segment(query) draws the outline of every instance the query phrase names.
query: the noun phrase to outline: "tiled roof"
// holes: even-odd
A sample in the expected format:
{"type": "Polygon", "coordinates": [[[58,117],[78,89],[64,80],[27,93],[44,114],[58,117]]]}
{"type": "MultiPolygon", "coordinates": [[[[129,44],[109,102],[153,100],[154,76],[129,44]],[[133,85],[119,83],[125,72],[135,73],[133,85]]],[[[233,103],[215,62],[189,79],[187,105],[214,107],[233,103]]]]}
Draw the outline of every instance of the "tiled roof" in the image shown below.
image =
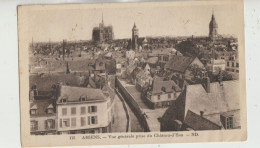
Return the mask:
{"type": "Polygon", "coordinates": [[[30,104],[30,109],[37,109],[37,114],[33,115],[31,115],[31,117],[46,116],[52,116],[56,114],[54,113],[48,114],[47,112],[47,108],[51,105],[53,106],[54,110],[55,113],[55,101],[57,100],[53,99],[49,99],[47,100],[35,100],[31,103],[30,104]]]}
{"type": "Polygon", "coordinates": [[[239,91],[239,81],[235,80],[231,81],[223,81],[223,86],[220,86],[219,82],[210,83],[210,93],[206,92],[204,87],[200,84],[192,85],[188,85],[186,91],[186,93],[185,114],[187,114],[187,111],[190,110],[196,114],[200,114],[200,111],[203,111],[205,115],[217,113],[225,112],[238,109],[240,108],[239,103],[239,96],[240,98],[239,91]]]}
{"type": "Polygon", "coordinates": [[[158,80],[154,80],[152,92],[152,94],[159,94],[163,92],[162,88],[164,87],[165,88],[165,92],[172,92],[174,91],[173,86],[175,89],[175,91],[180,91],[182,90],[178,87],[180,86],[177,86],[175,82],[171,80],[165,81],[158,80]]]}
{"type": "Polygon", "coordinates": [[[188,67],[194,60],[196,58],[192,57],[182,56],[177,56],[175,55],[166,63],[165,68],[167,69],[171,69],[171,70],[179,72],[184,73],[188,67]]]}
{"type": "Polygon", "coordinates": [[[61,88],[60,92],[61,92],[60,96],[57,101],[57,103],[59,103],[61,99],[65,96],[67,97],[67,102],[78,102],[81,96],[85,96],[87,101],[105,101],[107,99],[104,95],[102,91],[103,90],[91,88],[77,87],[68,86],[62,85],[61,88]]]}
{"type": "Polygon", "coordinates": [[[197,114],[196,114],[189,110],[187,113],[186,117],[184,121],[184,125],[185,123],[186,125],[194,130],[217,130],[221,129],[221,126],[218,125],[203,117],[197,114]]]}

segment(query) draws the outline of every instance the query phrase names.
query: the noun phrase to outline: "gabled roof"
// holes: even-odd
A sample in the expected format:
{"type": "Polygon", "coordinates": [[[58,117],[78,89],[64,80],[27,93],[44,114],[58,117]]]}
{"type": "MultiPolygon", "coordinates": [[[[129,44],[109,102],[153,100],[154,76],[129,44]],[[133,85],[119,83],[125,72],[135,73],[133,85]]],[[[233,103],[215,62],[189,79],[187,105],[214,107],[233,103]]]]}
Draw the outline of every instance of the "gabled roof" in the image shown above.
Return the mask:
{"type": "Polygon", "coordinates": [[[57,103],[60,103],[60,100],[65,96],[67,96],[67,102],[79,102],[79,100],[82,95],[86,96],[86,100],[89,101],[104,101],[108,99],[104,96],[104,95],[101,89],[88,88],[80,87],[75,87],[62,85],[60,89],[60,97],[58,98],[57,103]]]}
{"type": "Polygon", "coordinates": [[[195,57],[179,56],[174,55],[165,65],[166,70],[167,69],[171,69],[171,70],[179,72],[184,73],[186,70],[194,60],[195,58],[195,57]]]}
{"type": "Polygon", "coordinates": [[[54,113],[49,114],[48,115],[47,110],[51,105],[55,111],[55,101],[57,100],[53,99],[48,99],[46,100],[35,100],[31,103],[30,104],[30,109],[37,109],[37,113],[34,115],[29,115],[32,117],[48,116],[53,116],[56,114],[54,113]]]}
{"type": "Polygon", "coordinates": [[[210,93],[206,92],[204,87],[200,84],[192,85],[188,85],[186,91],[185,90],[186,95],[185,100],[185,114],[187,114],[187,111],[190,110],[196,114],[200,114],[200,111],[203,111],[205,116],[209,114],[211,114],[225,112],[238,109],[240,108],[239,103],[240,94],[239,91],[239,81],[235,80],[231,81],[223,81],[223,86],[221,86],[218,82],[210,83],[210,93]]]}
{"type": "Polygon", "coordinates": [[[158,80],[154,80],[153,85],[152,94],[159,94],[163,92],[162,88],[165,88],[165,92],[169,92],[180,91],[182,90],[177,86],[175,82],[171,80],[166,81],[158,80]]]}

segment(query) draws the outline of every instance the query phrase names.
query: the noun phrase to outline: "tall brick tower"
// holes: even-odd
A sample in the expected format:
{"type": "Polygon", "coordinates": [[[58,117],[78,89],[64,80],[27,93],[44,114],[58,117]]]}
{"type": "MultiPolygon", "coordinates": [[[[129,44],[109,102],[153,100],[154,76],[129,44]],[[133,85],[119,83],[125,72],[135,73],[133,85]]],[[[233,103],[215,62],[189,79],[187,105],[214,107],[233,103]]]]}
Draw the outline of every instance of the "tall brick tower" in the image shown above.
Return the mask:
{"type": "Polygon", "coordinates": [[[137,50],[138,48],[138,40],[139,32],[138,34],[139,31],[135,24],[135,22],[132,30],[132,48],[133,50],[137,50]]]}
{"type": "Polygon", "coordinates": [[[209,37],[211,41],[215,41],[217,39],[218,35],[217,31],[218,27],[218,26],[215,19],[214,13],[213,12],[210,23],[209,24],[209,37]]]}

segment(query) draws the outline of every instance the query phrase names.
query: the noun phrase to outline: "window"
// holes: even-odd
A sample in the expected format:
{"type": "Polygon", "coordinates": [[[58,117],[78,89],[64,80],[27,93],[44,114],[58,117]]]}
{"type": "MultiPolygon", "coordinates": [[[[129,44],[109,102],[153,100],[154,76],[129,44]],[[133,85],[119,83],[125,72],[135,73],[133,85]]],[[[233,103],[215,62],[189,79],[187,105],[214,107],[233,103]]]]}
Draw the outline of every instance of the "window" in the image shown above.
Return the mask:
{"type": "Polygon", "coordinates": [[[67,115],[67,108],[62,108],[62,114],[63,116],[67,115]]]}
{"type": "Polygon", "coordinates": [[[233,127],[233,117],[227,117],[226,120],[226,129],[232,129],[233,127]]]}
{"type": "Polygon", "coordinates": [[[30,125],[31,131],[38,130],[38,121],[33,121],[29,122],[32,123],[30,125]]]}
{"type": "Polygon", "coordinates": [[[161,60],[161,56],[160,57],[159,55],[158,60],[161,60]]]}
{"type": "Polygon", "coordinates": [[[227,66],[229,66],[229,62],[227,62],[227,66]]]}
{"type": "Polygon", "coordinates": [[[88,108],[88,112],[91,113],[97,112],[97,106],[89,106],[88,108]]]}
{"type": "Polygon", "coordinates": [[[86,118],[85,117],[81,117],[81,126],[85,126],[86,124],[86,118]]]}
{"type": "Polygon", "coordinates": [[[55,120],[51,119],[47,119],[49,120],[45,120],[45,129],[54,129],[55,127],[55,120]]]}
{"type": "Polygon", "coordinates": [[[33,115],[37,114],[37,110],[35,109],[31,109],[30,112],[31,115],[33,115]]]}
{"type": "Polygon", "coordinates": [[[65,99],[64,97],[62,100],[61,98],[61,103],[66,103],[67,101],[66,97],[65,99]]]}
{"type": "Polygon", "coordinates": [[[70,119],[63,119],[62,122],[62,127],[70,127],[70,119]]]}
{"type": "Polygon", "coordinates": [[[75,115],[76,113],[76,107],[72,107],[71,110],[71,115],[75,115]]]}
{"type": "Polygon", "coordinates": [[[232,62],[232,67],[234,67],[234,62],[232,62]]]}
{"type": "Polygon", "coordinates": [[[100,61],[99,66],[103,66],[103,62],[101,62],[100,61]]]}
{"type": "Polygon", "coordinates": [[[236,67],[239,67],[239,63],[236,63],[236,67]]]}
{"type": "Polygon", "coordinates": [[[86,101],[86,97],[84,96],[79,99],[82,101],[86,101]]]}
{"type": "Polygon", "coordinates": [[[86,114],[86,107],[81,107],[81,113],[82,115],[86,114]]]}
{"type": "Polygon", "coordinates": [[[76,118],[71,118],[71,127],[76,127],[76,118]]]}
{"type": "Polygon", "coordinates": [[[96,124],[98,123],[97,116],[90,116],[89,115],[88,120],[89,125],[96,124]]]}
{"type": "Polygon", "coordinates": [[[171,99],[171,94],[168,94],[168,98],[171,99]]]}
{"type": "Polygon", "coordinates": [[[230,116],[221,115],[220,117],[221,121],[222,124],[225,129],[233,129],[233,116],[232,115],[230,116]]]}
{"type": "Polygon", "coordinates": [[[160,95],[158,95],[158,100],[160,100],[160,95]]]}
{"type": "Polygon", "coordinates": [[[239,73],[239,70],[236,70],[237,73],[239,73]]]}

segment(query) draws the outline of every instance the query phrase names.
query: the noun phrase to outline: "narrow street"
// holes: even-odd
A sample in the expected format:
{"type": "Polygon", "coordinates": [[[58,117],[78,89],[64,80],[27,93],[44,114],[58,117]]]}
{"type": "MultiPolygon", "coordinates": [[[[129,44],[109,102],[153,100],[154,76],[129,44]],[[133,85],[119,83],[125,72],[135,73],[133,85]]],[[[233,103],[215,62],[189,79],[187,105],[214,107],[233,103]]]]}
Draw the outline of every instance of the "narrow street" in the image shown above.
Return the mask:
{"type": "Polygon", "coordinates": [[[115,111],[114,118],[114,123],[112,125],[112,132],[115,133],[126,132],[127,123],[127,119],[126,114],[124,110],[123,105],[121,101],[116,94],[115,99],[115,103],[114,107],[115,111]]]}

